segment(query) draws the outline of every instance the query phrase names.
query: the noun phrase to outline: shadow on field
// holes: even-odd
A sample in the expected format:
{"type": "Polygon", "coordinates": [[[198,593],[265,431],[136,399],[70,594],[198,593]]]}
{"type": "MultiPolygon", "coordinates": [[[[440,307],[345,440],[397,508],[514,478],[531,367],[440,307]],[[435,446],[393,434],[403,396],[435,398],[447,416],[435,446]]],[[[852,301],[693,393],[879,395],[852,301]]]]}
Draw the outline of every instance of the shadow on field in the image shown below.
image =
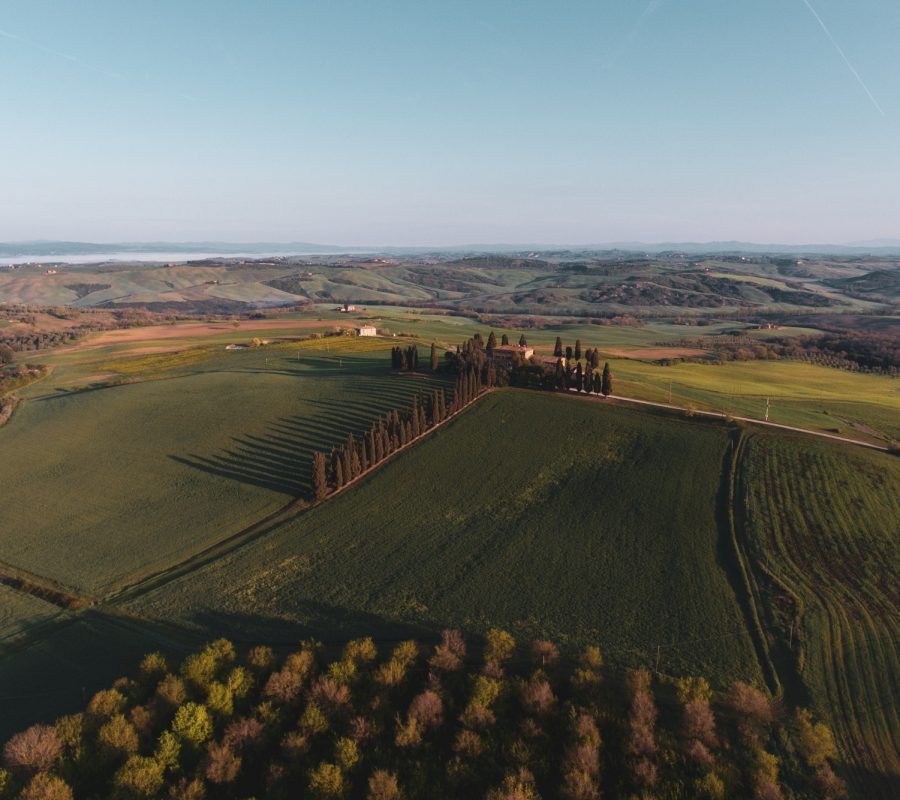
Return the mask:
{"type": "Polygon", "coordinates": [[[305,405],[315,408],[314,414],[283,417],[271,423],[262,435],[247,434],[233,437],[232,446],[218,453],[207,455],[196,454],[180,455],[173,454],[168,457],[181,464],[210,474],[292,496],[305,495],[311,479],[311,461],[314,450],[329,454],[333,447],[343,442],[351,431],[358,437],[369,428],[374,419],[395,408],[406,409],[411,403],[411,390],[416,389],[423,396],[429,393],[435,384],[424,380],[419,388],[406,383],[358,381],[357,376],[345,375],[335,388],[336,400],[304,399],[305,405]]]}
{"type": "Polygon", "coordinates": [[[407,639],[428,640],[437,638],[437,630],[422,625],[391,620],[367,612],[310,601],[298,605],[296,612],[303,617],[303,621],[293,620],[248,613],[232,613],[224,611],[204,610],[190,617],[190,625],[200,626],[211,637],[224,636],[240,647],[264,644],[277,648],[294,646],[304,639],[314,638],[326,645],[345,643],[348,639],[371,636],[380,642],[397,642],[407,639]]]}

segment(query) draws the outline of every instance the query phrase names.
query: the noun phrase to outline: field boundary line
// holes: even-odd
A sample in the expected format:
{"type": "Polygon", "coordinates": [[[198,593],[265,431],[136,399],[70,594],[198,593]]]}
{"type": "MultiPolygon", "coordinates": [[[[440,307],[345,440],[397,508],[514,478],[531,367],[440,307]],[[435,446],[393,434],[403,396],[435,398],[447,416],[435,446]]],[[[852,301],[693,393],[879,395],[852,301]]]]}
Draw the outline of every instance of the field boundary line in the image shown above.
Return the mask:
{"type": "Polygon", "coordinates": [[[612,401],[617,404],[633,404],[697,416],[702,416],[729,421],[737,421],[769,428],[779,429],[813,436],[884,452],[891,452],[889,447],[873,443],[829,433],[741,416],[718,412],[698,409],[610,394],[609,396],[586,394],[570,387],[566,393],[559,393],[597,401],[612,401]]]}

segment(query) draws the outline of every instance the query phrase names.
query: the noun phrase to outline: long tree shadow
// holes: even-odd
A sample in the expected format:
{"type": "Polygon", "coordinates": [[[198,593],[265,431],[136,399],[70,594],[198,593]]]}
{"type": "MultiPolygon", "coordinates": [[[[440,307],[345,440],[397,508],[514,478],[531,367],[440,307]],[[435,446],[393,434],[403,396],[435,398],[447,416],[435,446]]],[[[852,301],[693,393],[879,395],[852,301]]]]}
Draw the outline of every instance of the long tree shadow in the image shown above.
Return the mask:
{"type": "Polygon", "coordinates": [[[374,420],[394,409],[403,410],[409,408],[414,395],[425,396],[444,382],[427,378],[413,382],[399,381],[395,383],[362,379],[357,375],[342,375],[336,388],[339,400],[305,399],[305,404],[315,410],[311,414],[282,417],[270,423],[262,434],[246,434],[233,437],[231,446],[215,454],[170,454],[169,458],[182,465],[214,475],[290,496],[305,494],[311,479],[311,460],[315,451],[328,453],[345,440],[350,431],[358,437],[369,429],[374,420]]]}

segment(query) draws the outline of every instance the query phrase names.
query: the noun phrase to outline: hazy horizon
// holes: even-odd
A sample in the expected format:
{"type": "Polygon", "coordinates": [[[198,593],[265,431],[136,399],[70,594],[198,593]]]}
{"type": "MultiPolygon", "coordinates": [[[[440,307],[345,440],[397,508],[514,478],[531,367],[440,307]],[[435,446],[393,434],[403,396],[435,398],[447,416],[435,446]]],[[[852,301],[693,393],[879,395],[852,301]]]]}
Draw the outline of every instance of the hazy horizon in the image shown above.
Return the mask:
{"type": "Polygon", "coordinates": [[[173,242],[312,242],[349,247],[460,247],[488,243],[670,243],[741,242],[794,246],[900,240],[899,52],[900,5],[883,0],[763,0],[751,5],[702,0],[571,2],[461,2],[448,6],[405,1],[274,2],[264,5],[163,2],[145,6],[100,0],[70,5],[39,1],[0,5],[0,58],[6,107],[14,111],[0,131],[0,145],[9,156],[0,169],[0,241],[173,242]]]}

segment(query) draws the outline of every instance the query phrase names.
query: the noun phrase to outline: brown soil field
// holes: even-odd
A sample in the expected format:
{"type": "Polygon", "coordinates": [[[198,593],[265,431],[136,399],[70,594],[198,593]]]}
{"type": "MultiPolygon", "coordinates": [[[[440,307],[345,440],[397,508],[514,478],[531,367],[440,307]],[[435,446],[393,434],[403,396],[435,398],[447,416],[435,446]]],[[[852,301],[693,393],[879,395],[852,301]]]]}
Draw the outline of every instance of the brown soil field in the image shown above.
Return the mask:
{"type": "Polygon", "coordinates": [[[93,349],[113,345],[172,339],[200,337],[233,333],[237,335],[245,336],[254,332],[272,330],[302,330],[329,327],[334,323],[314,320],[280,319],[265,319],[263,320],[242,320],[236,325],[231,322],[191,323],[171,325],[158,325],[105,331],[89,338],[69,349],[74,350],[93,349]]]}

